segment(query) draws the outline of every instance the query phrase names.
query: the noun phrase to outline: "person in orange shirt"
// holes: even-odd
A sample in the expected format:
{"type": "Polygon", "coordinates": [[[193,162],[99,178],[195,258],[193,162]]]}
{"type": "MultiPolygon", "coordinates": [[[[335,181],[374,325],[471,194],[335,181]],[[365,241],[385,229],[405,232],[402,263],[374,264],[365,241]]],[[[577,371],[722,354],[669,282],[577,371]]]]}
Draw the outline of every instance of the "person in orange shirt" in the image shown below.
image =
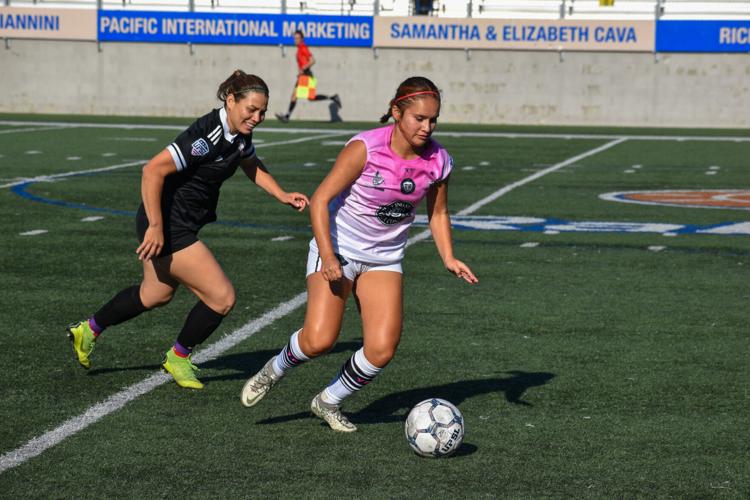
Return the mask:
{"type": "Polygon", "coordinates": [[[296,54],[296,58],[298,69],[296,84],[292,94],[287,114],[275,113],[277,119],[284,123],[288,123],[291,115],[296,105],[297,99],[307,99],[311,101],[332,100],[338,108],[342,107],[341,101],[337,93],[330,96],[316,93],[317,81],[310,68],[316,63],[315,59],[304,41],[304,35],[301,30],[297,30],[294,34],[294,42],[297,49],[296,54]]]}

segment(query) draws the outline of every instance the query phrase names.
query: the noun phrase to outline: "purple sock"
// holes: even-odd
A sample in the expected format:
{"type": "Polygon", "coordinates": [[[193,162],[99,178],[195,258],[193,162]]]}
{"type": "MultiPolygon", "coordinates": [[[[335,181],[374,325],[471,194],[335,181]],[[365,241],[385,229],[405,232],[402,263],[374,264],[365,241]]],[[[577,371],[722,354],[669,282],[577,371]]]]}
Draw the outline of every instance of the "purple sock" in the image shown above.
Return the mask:
{"type": "Polygon", "coordinates": [[[88,320],[88,322],[89,326],[92,331],[93,332],[95,337],[98,337],[104,329],[99,326],[96,322],[93,316],[88,320]]]}
{"type": "Polygon", "coordinates": [[[192,349],[182,346],[179,342],[175,342],[173,349],[175,353],[179,356],[184,358],[188,356],[192,353],[192,349]]]}

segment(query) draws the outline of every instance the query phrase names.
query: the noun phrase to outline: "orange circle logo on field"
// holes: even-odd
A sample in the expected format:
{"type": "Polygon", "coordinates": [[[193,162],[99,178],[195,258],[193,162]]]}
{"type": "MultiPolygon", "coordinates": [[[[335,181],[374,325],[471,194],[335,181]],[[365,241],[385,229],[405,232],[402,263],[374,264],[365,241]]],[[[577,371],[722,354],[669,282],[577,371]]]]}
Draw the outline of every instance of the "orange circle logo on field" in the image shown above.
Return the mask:
{"type": "Polygon", "coordinates": [[[750,190],[738,190],[662,190],[613,192],[600,194],[599,199],[624,203],[693,208],[726,209],[741,210],[750,210],[750,190]]]}
{"type": "Polygon", "coordinates": [[[633,192],[622,195],[624,199],[640,202],[670,205],[703,206],[707,207],[728,208],[745,208],[750,209],[750,191],[744,190],[731,191],[723,190],[708,190],[704,191],[667,191],[633,192]]]}

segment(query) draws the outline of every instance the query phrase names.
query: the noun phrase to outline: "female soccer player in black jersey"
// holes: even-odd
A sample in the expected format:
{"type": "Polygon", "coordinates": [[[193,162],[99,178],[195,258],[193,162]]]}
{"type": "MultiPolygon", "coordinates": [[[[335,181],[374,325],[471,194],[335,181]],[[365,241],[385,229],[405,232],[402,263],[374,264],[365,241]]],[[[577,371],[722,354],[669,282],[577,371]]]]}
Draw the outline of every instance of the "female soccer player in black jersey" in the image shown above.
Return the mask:
{"type": "Polygon", "coordinates": [[[143,265],[143,279],[140,284],[123,289],[88,319],[69,326],[67,332],[79,362],[87,370],[90,366],[90,356],[98,336],[105,328],[127,321],[150,309],[167,304],[172,298],[179,283],[183,284],[199,298],[198,302],[190,312],[173,347],[167,351],[162,365],[181,387],[200,389],[204,386],[195,376],[196,369],[190,359],[193,348],[205,341],[235,305],[235,290],[207,246],[196,235],[205,224],[215,221],[220,187],[240,166],[250,179],[280,202],[302,211],[310,202],[304,194],[283,191],[256,155],[251,132],[265,119],[269,90],[262,78],[237,70],[218,88],[217,97],[225,104],[197,120],[144,166],[141,185],[142,203],[135,217],[139,242],[136,252],[143,265]]]}

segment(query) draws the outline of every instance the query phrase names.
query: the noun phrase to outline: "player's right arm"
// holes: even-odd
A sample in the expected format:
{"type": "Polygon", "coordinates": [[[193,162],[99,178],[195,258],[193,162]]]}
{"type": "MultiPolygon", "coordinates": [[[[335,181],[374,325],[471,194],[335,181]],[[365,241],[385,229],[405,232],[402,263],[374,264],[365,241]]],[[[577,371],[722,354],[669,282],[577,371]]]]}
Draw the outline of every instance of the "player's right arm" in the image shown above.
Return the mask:
{"type": "Polygon", "coordinates": [[[367,154],[365,144],[358,140],[350,143],[341,151],[332,169],[316,190],[311,199],[310,205],[311,223],[321,259],[321,271],[326,281],[337,281],[343,276],[341,265],[334,252],[330,231],[329,212],[329,203],[343,191],[353,184],[363,171],[367,158],[367,154]]]}
{"type": "Polygon", "coordinates": [[[161,208],[161,197],[164,184],[164,178],[178,171],[170,152],[165,149],[150,160],[143,168],[142,174],[141,191],[145,211],[149,224],[142,242],[136,250],[139,260],[145,261],[159,254],[164,245],[163,215],[161,208]]]}

